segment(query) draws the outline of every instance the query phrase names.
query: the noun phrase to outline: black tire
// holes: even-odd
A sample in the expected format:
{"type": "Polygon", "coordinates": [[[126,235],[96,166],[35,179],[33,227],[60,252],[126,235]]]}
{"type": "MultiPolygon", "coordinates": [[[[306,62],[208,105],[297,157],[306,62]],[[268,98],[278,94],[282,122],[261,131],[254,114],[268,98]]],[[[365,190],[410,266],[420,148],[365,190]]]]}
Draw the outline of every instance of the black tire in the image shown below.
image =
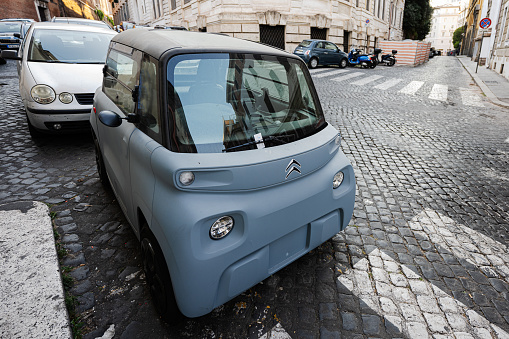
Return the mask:
{"type": "Polygon", "coordinates": [[[29,116],[26,116],[27,124],[28,124],[28,128],[30,135],[32,138],[33,139],[39,139],[45,136],[45,134],[36,129],[31,123],[28,117],[29,116]]]}
{"type": "Polygon", "coordinates": [[[154,305],[158,313],[164,320],[170,324],[174,324],[181,320],[183,316],[178,307],[174,295],[171,279],[168,268],[161,249],[155,237],[146,224],[142,227],[141,236],[141,244],[142,262],[147,282],[154,305]]]}
{"type": "Polygon", "coordinates": [[[3,65],[7,63],[7,61],[1,57],[0,58],[0,65],[3,65]]]}
{"type": "Polygon", "coordinates": [[[370,65],[366,62],[362,62],[361,65],[362,68],[368,68],[369,66],[370,65]]]}
{"type": "Polygon", "coordinates": [[[317,67],[318,65],[318,59],[315,57],[314,57],[310,59],[308,65],[310,69],[313,69],[317,67]]]}
{"type": "Polygon", "coordinates": [[[369,68],[374,69],[376,67],[376,63],[374,63],[372,62],[369,66],[369,68]]]}
{"type": "Polygon", "coordinates": [[[388,63],[387,65],[389,66],[393,66],[395,64],[395,60],[393,59],[391,59],[388,63]]]}
{"type": "Polygon", "coordinates": [[[97,171],[99,175],[100,180],[104,188],[109,189],[111,188],[108,176],[106,170],[103,157],[100,148],[97,138],[96,139],[95,135],[93,136],[95,148],[95,154],[97,171]]]}
{"type": "Polygon", "coordinates": [[[348,65],[348,60],[346,58],[342,58],[339,64],[340,69],[341,68],[346,68],[348,65]]]}

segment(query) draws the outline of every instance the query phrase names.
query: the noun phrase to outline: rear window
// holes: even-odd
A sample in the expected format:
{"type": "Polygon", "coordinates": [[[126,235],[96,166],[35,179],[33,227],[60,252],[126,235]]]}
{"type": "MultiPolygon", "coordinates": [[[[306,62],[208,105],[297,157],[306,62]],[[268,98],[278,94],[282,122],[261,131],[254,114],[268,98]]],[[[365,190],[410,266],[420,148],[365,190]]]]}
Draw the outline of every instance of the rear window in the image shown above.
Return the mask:
{"type": "Polygon", "coordinates": [[[167,76],[171,139],[173,151],[193,153],[217,153],[239,151],[280,145],[307,137],[322,129],[326,124],[314,89],[310,80],[306,75],[303,64],[291,58],[257,55],[217,53],[219,54],[193,54],[176,56],[169,60],[167,76]]]}
{"type": "Polygon", "coordinates": [[[299,47],[309,47],[311,45],[312,41],[309,41],[305,40],[301,42],[298,46],[299,47]]]}

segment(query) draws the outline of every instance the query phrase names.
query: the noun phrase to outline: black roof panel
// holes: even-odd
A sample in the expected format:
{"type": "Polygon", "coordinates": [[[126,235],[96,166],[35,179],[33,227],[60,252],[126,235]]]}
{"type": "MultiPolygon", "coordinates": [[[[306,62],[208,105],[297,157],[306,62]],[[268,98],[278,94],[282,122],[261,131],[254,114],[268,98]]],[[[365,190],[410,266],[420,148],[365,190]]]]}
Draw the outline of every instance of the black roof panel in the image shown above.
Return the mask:
{"type": "Polygon", "coordinates": [[[230,37],[226,35],[220,34],[174,30],[147,28],[142,27],[127,30],[115,36],[111,41],[129,46],[147,53],[158,59],[160,58],[163,53],[171,49],[180,48],[195,52],[198,50],[201,52],[231,52],[279,55],[287,57],[293,57],[293,55],[282,50],[258,43],[241,39],[230,37]]]}

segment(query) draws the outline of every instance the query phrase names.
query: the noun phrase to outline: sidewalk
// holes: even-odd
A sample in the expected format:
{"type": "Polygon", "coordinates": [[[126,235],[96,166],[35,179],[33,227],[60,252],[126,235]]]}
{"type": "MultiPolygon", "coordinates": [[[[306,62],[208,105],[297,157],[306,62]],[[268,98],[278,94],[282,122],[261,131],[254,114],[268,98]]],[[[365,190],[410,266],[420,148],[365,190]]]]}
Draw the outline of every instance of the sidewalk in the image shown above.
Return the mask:
{"type": "Polygon", "coordinates": [[[479,66],[476,73],[477,62],[471,61],[471,58],[463,55],[457,57],[464,67],[470,74],[489,100],[498,105],[509,108],[509,81],[501,75],[490,69],[486,68],[486,66],[479,66]]]}
{"type": "Polygon", "coordinates": [[[31,202],[25,201],[0,206],[0,228],[2,232],[2,238],[0,242],[0,310],[0,338],[72,338],[67,311],[64,300],[64,295],[52,226],[48,207],[40,202],[31,202]]]}

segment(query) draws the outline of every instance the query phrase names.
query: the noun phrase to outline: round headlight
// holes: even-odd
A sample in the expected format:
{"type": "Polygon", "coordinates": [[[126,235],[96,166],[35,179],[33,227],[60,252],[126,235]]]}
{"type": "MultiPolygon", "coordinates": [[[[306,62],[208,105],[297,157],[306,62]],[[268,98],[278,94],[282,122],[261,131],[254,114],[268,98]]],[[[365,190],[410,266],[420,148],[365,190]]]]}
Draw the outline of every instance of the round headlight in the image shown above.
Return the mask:
{"type": "Polygon", "coordinates": [[[179,180],[182,185],[187,186],[193,183],[195,178],[194,173],[189,171],[184,171],[186,172],[182,172],[179,177],[179,180]]]}
{"type": "Polygon", "coordinates": [[[73,97],[72,94],[65,92],[64,92],[59,95],[59,99],[62,103],[67,104],[71,103],[73,101],[73,97]]]}
{"type": "Polygon", "coordinates": [[[344,178],[344,176],[343,172],[340,171],[335,174],[333,178],[333,189],[334,189],[338,188],[341,184],[344,178]]]}
{"type": "Polygon", "coordinates": [[[35,85],[31,90],[31,95],[34,100],[35,101],[41,104],[47,104],[51,103],[55,100],[56,96],[55,91],[50,87],[46,85],[35,85]]]}
{"type": "Polygon", "coordinates": [[[213,225],[211,226],[209,234],[212,239],[217,240],[223,238],[230,233],[233,228],[234,224],[233,218],[229,216],[223,216],[213,223],[213,225]]]}

